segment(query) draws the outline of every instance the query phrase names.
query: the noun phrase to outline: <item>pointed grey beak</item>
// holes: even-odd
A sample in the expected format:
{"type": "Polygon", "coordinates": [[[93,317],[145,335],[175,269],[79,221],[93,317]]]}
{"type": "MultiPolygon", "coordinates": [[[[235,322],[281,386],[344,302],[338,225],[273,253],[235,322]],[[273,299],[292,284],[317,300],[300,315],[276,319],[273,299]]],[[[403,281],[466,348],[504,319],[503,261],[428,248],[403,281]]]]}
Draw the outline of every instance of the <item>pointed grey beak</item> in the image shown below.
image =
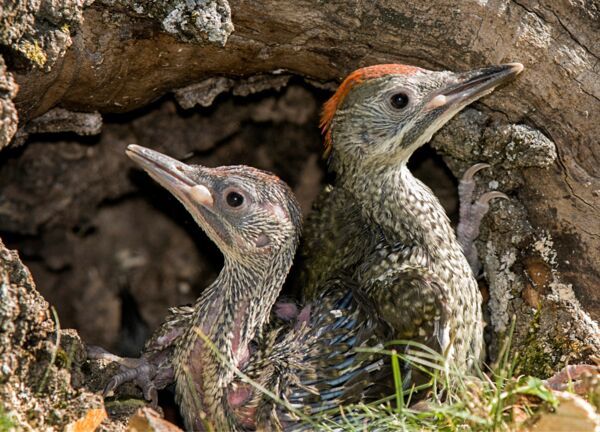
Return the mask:
{"type": "Polygon", "coordinates": [[[443,108],[447,109],[458,105],[464,106],[492,92],[495,88],[517,76],[524,68],[522,64],[518,63],[509,63],[475,70],[456,75],[456,81],[437,92],[425,106],[425,110],[433,110],[439,108],[443,108]]]}
{"type": "Polygon", "coordinates": [[[155,151],[135,144],[132,144],[127,147],[126,154],[150,175],[154,179],[180,200],[186,202],[191,201],[207,208],[213,207],[213,198],[208,186],[197,182],[194,178],[198,178],[196,174],[199,168],[193,168],[177,160],[155,151]]]}

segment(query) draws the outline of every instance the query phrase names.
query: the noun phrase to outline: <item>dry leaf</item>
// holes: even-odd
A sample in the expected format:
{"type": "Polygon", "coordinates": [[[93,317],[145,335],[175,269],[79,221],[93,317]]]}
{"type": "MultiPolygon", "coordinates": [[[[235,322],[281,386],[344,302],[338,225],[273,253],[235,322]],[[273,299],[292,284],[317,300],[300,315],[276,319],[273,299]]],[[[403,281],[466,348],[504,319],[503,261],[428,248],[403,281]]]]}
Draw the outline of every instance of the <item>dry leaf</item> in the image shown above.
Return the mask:
{"type": "Polygon", "coordinates": [[[556,432],[600,432],[600,417],[591,404],[578,396],[567,392],[555,392],[560,404],[553,413],[542,413],[538,420],[530,427],[526,430],[530,432],[545,432],[549,431],[556,432]]]}
{"type": "Polygon", "coordinates": [[[95,408],[87,411],[85,416],[67,425],[64,432],[93,432],[97,429],[100,424],[107,416],[107,414],[104,408],[95,408]]]}
{"type": "Polygon", "coordinates": [[[127,432],[183,432],[180,428],[169,422],[161,418],[159,414],[150,408],[146,407],[140,409],[130,418],[127,429],[127,432]]]}

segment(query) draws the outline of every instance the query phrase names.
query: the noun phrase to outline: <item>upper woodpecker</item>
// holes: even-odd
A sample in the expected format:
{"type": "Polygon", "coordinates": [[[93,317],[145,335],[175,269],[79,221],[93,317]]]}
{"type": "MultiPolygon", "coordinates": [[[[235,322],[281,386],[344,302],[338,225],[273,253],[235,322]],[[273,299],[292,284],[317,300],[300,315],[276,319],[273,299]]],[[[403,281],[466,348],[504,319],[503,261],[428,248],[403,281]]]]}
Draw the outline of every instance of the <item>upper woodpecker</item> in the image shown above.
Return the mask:
{"type": "Polygon", "coordinates": [[[458,368],[469,370],[480,361],[483,351],[483,327],[480,292],[465,253],[473,257],[472,243],[478,232],[478,225],[486,211],[489,199],[504,195],[496,192],[485,194],[477,203],[471,204],[474,173],[487,165],[480,164],[468,170],[459,187],[462,219],[458,226],[459,240],[455,235],[443,208],[430,189],[411,174],[406,164],[415,150],[429,141],[432,135],[465,106],[489,93],[521,72],[523,66],[517,62],[460,73],[431,71],[411,66],[391,64],[366,67],[350,73],[324,107],[321,122],[330,169],[335,172],[335,185],[327,187],[318,199],[314,210],[307,220],[303,248],[303,288],[306,299],[316,298],[329,279],[344,277],[355,281],[353,295],[363,311],[377,318],[382,336],[388,339],[407,339],[426,344],[453,360],[458,368]]]}

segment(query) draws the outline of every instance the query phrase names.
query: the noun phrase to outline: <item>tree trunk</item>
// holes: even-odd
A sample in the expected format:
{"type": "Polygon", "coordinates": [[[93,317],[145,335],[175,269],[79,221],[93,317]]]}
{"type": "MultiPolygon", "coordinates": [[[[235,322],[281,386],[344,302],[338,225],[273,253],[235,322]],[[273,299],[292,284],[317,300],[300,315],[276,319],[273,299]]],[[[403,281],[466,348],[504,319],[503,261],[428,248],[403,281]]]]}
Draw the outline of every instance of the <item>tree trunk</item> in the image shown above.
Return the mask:
{"type": "Polygon", "coordinates": [[[493,203],[477,244],[485,273],[482,288],[486,294],[492,359],[514,316],[513,348],[521,352],[520,371],[542,376],[600,353],[600,140],[600,3],[596,0],[581,1],[477,0],[319,2],[315,1],[215,0],[206,2],[198,15],[187,2],[153,2],[152,6],[126,0],[100,0],[91,5],[81,0],[55,10],[52,5],[5,7],[1,23],[13,32],[1,32],[8,72],[0,66],[0,119],[4,144],[14,135],[13,142],[0,156],[0,232],[9,246],[20,249],[44,296],[57,305],[62,321],[79,329],[84,339],[124,351],[138,344],[166,313],[165,305],[190,302],[221,266],[213,248],[178,205],[142,177],[132,175],[122,150],[131,141],[206,164],[244,163],[275,171],[293,186],[307,211],[325,176],[317,127],[318,108],[340,79],[357,67],[380,63],[408,63],[431,69],[461,70],[518,60],[526,70],[514,81],[458,115],[431,140],[443,163],[430,149],[416,154],[415,171],[434,188],[451,214],[456,210],[455,187],[443,164],[457,177],[471,164],[487,161],[492,167],[478,176],[481,191],[497,188],[511,198],[493,203]],[[11,73],[20,88],[15,98],[11,73]],[[19,116],[19,131],[15,134],[15,108],[19,116]],[[78,138],[66,131],[97,137],[78,138]],[[134,314],[133,324],[123,318],[134,314]]]}

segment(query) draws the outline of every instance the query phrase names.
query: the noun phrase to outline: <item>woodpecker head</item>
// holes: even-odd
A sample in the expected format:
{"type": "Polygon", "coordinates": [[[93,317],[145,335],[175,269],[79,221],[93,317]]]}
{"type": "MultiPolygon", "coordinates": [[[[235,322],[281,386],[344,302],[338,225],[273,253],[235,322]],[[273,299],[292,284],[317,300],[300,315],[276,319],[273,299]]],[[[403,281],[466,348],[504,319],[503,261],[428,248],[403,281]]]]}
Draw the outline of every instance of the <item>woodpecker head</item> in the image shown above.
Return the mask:
{"type": "Polygon", "coordinates": [[[289,187],[276,176],[248,166],[227,166],[212,168],[195,165],[188,165],[153,150],[136,145],[129,145],[126,152],[128,156],[143,168],[147,173],[176,197],[186,208],[205,232],[219,247],[226,257],[238,262],[249,261],[256,263],[257,260],[268,261],[270,256],[283,248],[295,250],[300,232],[301,219],[299,207],[289,187]]]}
{"type": "Polygon", "coordinates": [[[321,120],[321,126],[325,135],[326,155],[331,151],[333,163],[344,161],[395,165],[406,162],[414,150],[429,141],[432,135],[457,113],[470,103],[493,91],[498,86],[519,74],[523,68],[519,62],[484,68],[462,73],[455,73],[447,71],[437,72],[410,66],[391,64],[371,66],[356,70],[345,79],[330,100],[325,104],[321,120]]]}

